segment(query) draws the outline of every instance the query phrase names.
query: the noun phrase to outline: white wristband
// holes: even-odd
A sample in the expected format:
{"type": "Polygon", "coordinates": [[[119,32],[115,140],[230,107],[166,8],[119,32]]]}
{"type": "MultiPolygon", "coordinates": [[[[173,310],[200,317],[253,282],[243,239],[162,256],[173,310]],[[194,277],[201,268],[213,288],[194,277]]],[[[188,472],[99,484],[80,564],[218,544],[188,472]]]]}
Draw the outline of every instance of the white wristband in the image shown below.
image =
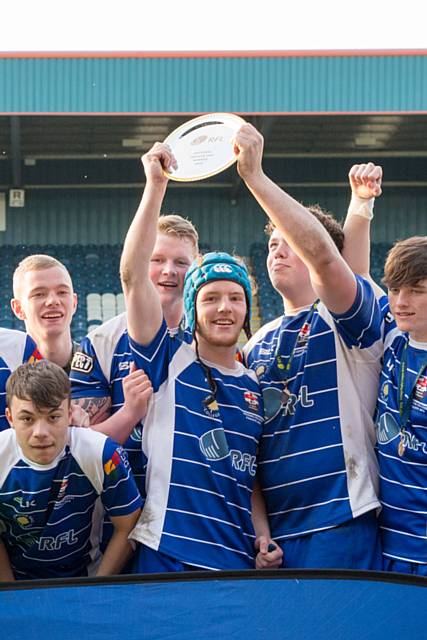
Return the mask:
{"type": "Polygon", "coordinates": [[[373,212],[375,198],[374,197],[367,199],[352,195],[348,211],[347,216],[353,215],[357,215],[362,217],[368,220],[372,220],[374,215],[373,212]]]}

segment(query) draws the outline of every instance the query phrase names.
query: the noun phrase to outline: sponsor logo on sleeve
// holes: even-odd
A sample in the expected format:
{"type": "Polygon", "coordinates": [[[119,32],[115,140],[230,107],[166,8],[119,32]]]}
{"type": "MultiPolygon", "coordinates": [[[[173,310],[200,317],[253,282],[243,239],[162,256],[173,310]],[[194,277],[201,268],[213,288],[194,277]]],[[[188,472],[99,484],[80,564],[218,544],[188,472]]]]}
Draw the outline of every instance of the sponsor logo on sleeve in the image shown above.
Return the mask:
{"type": "Polygon", "coordinates": [[[111,475],[117,468],[120,464],[122,459],[121,458],[119,452],[116,450],[113,454],[110,460],[107,461],[104,465],[104,470],[106,474],[107,475],[111,475]]]}

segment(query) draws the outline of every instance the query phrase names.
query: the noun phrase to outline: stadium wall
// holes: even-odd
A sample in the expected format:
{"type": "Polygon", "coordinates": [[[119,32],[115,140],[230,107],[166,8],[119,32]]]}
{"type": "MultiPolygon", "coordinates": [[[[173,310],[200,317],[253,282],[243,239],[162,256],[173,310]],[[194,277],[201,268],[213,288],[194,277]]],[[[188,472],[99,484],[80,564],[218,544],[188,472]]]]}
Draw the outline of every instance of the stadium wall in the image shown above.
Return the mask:
{"type": "MultiPolygon", "coordinates": [[[[26,208],[6,208],[6,231],[0,233],[0,245],[93,244],[116,244],[122,242],[141,195],[141,189],[121,189],[56,190],[26,190],[26,208]]],[[[243,191],[235,205],[231,204],[228,192],[218,189],[172,189],[167,193],[163,211],[180,213],[190,218],[197,225],[201,242],[209,244],[212,249],[235,250],[242,255],[246,255],[252,242],[264,242],[265,215],[251,196],[243,191]]],[[[417,234],[427,234],[427,194],[425,189],[407,187],[403,189],[390,187],[386,195],[377,202],[372,237],[374,242],[392,243],[397,239],[417,234]]],[[[348,188],[288,188],[292,195],[306,204],[318,203],[327,208],[339,219],[345,218],[348,201],[348,188]]]]}

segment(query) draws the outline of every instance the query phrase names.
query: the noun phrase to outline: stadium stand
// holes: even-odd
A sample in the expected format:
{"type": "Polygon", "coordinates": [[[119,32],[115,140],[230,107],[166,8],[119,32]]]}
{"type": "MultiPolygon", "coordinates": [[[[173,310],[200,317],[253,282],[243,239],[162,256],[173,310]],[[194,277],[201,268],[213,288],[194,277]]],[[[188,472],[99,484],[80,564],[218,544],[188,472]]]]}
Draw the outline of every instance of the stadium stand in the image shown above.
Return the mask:
{"type": "MultiPolygon", "coordinates": [[[[24,324],[15,317],[10,308],[10,299],[12,295],[12,278],[14,269],[22,258],[35,253],[46,253],[55,257],[65,264],[70,272],[78,298],[78,307],[73,319],[71,328],[73,337],[76,341],[80,341],[88,331],[116,315],[124,312],[124,303],[119,274],[119,265],[122,245],[4,245],[1,250],[4,257],[4,267],[0,275],[0,327],[24,330],[24,324]]],[[[267,247],[265,243],[253,243],[250,248],[249,255],[246,259],[256,283],[257,292],[255,296],[252,317],[252,327],[253,333],[262,325],[280,315],[283,310],[281,299],[270,283],[266,267],[267,247]]],[[[378,243],[373,246],[371,258],[373,278],[380,283],[385,258],[390,245],[386,243],[378,243]]],[[[202,253],[210,250],[209,244],[201,244],[202,253]]]]}

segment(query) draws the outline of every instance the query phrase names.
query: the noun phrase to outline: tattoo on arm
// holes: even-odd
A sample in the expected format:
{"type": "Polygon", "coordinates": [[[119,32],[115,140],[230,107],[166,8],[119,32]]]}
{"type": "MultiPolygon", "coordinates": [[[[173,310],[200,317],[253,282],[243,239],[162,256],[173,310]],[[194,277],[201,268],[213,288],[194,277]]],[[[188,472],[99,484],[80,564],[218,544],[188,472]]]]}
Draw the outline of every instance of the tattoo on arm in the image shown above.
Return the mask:
{"type": "Polygon", "coordinates": [[[73,400],[73,403],[83,408],[89,416],[91,425],[100,424],[110,417],[111,411],[111,406],[112,402],[110,397],[93,397],[91,398],[80,398],[73,400]]]}

